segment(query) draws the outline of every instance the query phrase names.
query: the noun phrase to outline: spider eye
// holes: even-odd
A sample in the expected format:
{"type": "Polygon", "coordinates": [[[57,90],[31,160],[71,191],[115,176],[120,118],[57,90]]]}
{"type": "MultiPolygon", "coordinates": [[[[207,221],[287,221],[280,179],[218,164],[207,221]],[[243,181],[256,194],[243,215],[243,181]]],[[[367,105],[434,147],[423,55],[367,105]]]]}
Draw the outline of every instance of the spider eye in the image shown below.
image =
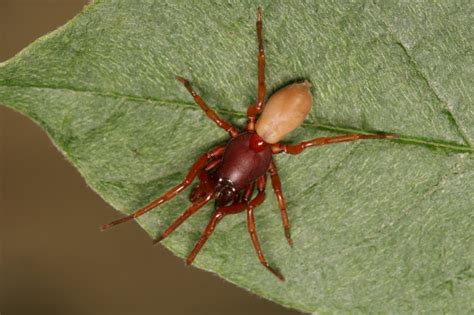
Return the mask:
{"type": "Polygon", "coordinates": [[[225,206],[227,205],[234,200],[235,194],[237,193],[235,189],[231,183],[226,182],[224,183],[220,182],[217,188],[216,189],[217,194],[216,197],[216,206],[219,207],[225,206]]]}

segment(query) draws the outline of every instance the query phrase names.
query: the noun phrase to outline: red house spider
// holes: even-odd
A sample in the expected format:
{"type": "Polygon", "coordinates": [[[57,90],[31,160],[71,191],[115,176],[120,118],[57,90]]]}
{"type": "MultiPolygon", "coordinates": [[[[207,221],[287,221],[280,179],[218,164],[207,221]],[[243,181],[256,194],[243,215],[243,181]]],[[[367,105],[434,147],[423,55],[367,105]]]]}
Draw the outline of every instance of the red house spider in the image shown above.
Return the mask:
{"type": "Polygon", "coordinates": [[[280,153],[298,154],[308,147],[365,139],[395,139],[398,135],[390,134],[378,134],[372,135],[352,134],[330,137],[322,137],[292,145],[279,143],[284,136],[302,124],[311,107],[312,99],[307,81],[285,87],[272,95],[265,106],[266,87],[265,82],[265,58],[263,45],[261,8],[258,8],[256,25],[258,41],[258,77],[257,102],[248,108],[247,114],[248,120],[246,130],[242,132],[218,116],[192,88],[188,81],[181,77],[176,77],[186,88],[206,115],[221,128],[228,132],[231,137],[229,142],[212,149],[200,157],[194,164],[183,181],[149,204],[127,216],[102,226],[101,230],[105,230],[113,226],[136,218],[170,200],[187,187],[198,177],[200,181],[190,194],[191,206],[172,223],[154,243],[159,242],[168,236],[188,218],[213,199],[215,199],[215,211],[202,235],[186,260],[187,265],[191,264],[222,218],[228,215],[246,211],[248,231],[261,264],[279,279],[284,281],[283,275],[268,263],[262,251],[256,232],[254,211],[265,199],[266,178],[268,172],[278,202],[286,238],[291,247],[293,243],[290,234],[290,226],[280,181],[272,155],[280,153]],[[256,187],[257,193],[252,199],[256,187]]]}

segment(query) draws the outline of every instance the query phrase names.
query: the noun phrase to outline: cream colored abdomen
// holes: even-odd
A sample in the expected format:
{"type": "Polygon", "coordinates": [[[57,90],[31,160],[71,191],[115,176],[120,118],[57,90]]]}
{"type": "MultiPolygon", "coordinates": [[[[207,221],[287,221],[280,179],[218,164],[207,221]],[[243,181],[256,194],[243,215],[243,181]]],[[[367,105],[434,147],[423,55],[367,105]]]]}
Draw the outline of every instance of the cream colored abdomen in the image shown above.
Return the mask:
{"type": "Polygon", "coordinates": [[[300,126],[311,109],[312,101],[312,96],[310,92],[310,83],[306,81],[290,85],[278,91],[272,95],[266,104],[264,109],[256,124],[256,132],[266,142],[271,144],[279,142],[286,135],[293,130],[300,126]]]}

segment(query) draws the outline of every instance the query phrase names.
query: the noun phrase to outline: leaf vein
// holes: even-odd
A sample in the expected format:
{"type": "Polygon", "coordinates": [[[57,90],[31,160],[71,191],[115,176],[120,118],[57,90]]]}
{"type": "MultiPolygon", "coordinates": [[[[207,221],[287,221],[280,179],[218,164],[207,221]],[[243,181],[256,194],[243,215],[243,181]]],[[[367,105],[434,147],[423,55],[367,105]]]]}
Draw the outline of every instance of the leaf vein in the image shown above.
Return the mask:
{"type": "MultiPolygon", "coordinates": [[[[3,81],[0,86],[6,86],[10,87],[66,91],[69,92],[91,94],[95,96],[108,97],[118,99],[124,99],[139,102],[152,102],[161,106],[167,106],[172,105],[194,110],[201,110],[192,102],[173,99],[164,99],[123,94],[119,93],[98,91],[86,89],[80,89],[71,87],[67,87],[39,85],[17,84],[7,84],[3,81]]],[[[399,139],[394,141],[401,143],[405,143],[428,146],[447,150],[449,151],[474,153],[474,147],[446,141],[439,139],[431,139],[406,135],[400,135],[399,139]]],[[[317,124],[313,122],[304,122],[301,127],[317,130],[323,130],[337,132],[344,132],[370,134],[376,133],[374,130],[365,130],[360,128],[356,128],[344,126],[338,126],[327,124],[317,124]]],[[[237,111],[215,107],[214,109],[220,114],[228,115],[232,117],[242,118],[246,116],[244,112],[237,111]]]]}
{"type": "Polygon", "coordinates": [[[448,101],[449,100],[444,99],[430,80],[427,74],[423,72],[423,71],[409,51],[408,47],[391,27],[389,23],[385,19],[383,14],[379,7],[377,8],[381,17],[381,21],[387,29],[392,37],[395,43],[400,46],[402,50],[407,57],[409,61],[416,73],[426,84],[429,89],[439,102],[444,106],[459,134],[467,145],[473,149],[474,145],[470,140],[465,129],[459,122],[458,119],[448,101]]]}

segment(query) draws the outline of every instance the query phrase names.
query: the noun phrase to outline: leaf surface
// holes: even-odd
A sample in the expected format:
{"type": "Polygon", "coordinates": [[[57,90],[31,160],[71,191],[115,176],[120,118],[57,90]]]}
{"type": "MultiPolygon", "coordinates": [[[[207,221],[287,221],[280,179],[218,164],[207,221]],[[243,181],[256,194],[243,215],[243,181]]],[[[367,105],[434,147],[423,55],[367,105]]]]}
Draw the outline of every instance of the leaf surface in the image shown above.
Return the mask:
{"type": "MultiPolygon", "coordinates": [[[[357,311],[362,312],[459,312],[474,309],[474,132],[472,28],[472,1],[441,3],[422,2],[401,4],[394,1],[350,2],[263,1],[265,46],[267,59],[267,82],[270,93],[294,80],[307,79],[313,83],[314,107],[307,121],[286,140],[294,142],[321,136],[355,132],[390,132],[402,135],[399,141],[363,141],[320,147],[295,156],[276,156],[288,208],[295,248],[291,249],[285,241],[278,207],[270,187],[267,191],[267,200],[256,213],[258,235],[268,260],[282,271],[288,281],[280,283],[260,265],[248,237],[245,214],[226,217],[196,259],[196,265],[271,300],[307,312],[357,311]]],[[[187,77],[206,101],[224,118],[243,128],[246,108],[256,97],[256,54],[255,9],[261,2],[243,1],[220,4],[185,1],[146,1],[104,0],[95,2],[62,28],[42,38],[10,60],[0,65],[0,101],[32,118],[46,130],[60,151],[75,165],[92,189],[123,213],[129,213],[180,182],[196,157],[215,145],[227,141],[227,135],[208,120],[173,76],[187,77]]],[[[203,230],[213,209],[208,205],[162,243],[178,255],[186,257],[203,230]]],[[[189,189],[169,203],[142,217],[138,222],[153,238],[160,234],[188,205],[189,189]]]]}

